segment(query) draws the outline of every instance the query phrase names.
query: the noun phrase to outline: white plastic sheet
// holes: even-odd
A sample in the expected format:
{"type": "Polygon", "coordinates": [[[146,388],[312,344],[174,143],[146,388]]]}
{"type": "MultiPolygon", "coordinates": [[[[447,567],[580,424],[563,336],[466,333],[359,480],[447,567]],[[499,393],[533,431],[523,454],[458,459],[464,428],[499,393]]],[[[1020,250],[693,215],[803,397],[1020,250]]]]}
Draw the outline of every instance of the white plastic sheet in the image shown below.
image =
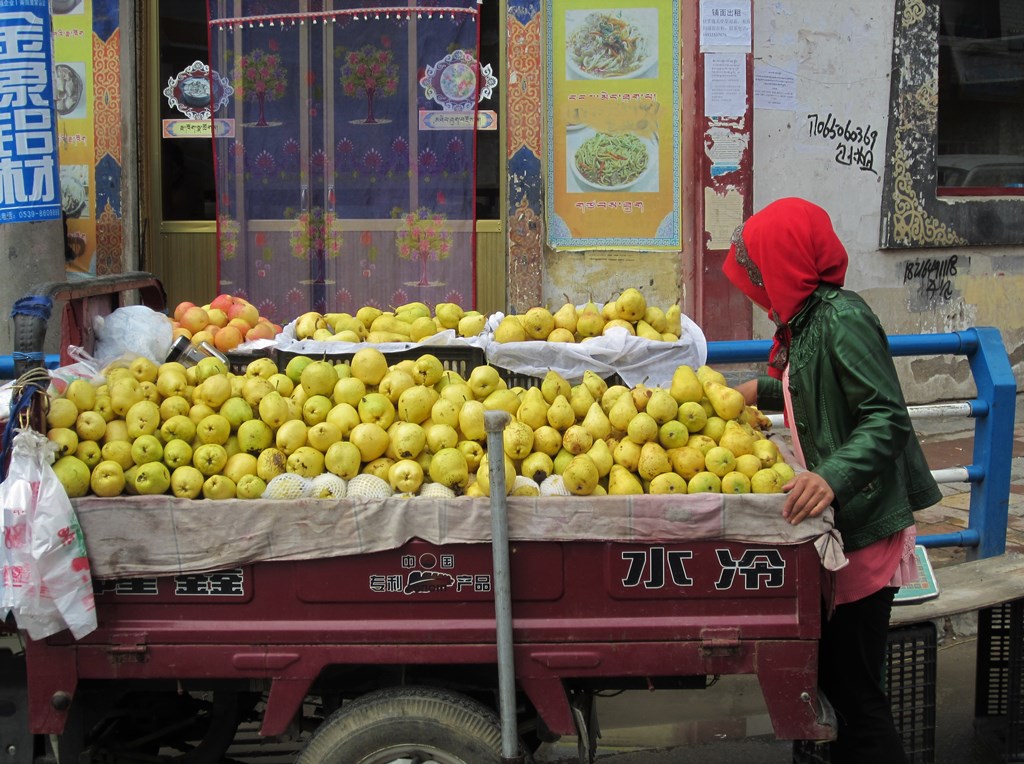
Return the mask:
{"type": "Polygon", "coordinates": [[[680,339],[674,342],[650,340],[632,335],[622,328],[613,328],[607,334],[578,343],[553,343],[537,341],[506,343],[491,342],[486,349],[486,356],[489,363],[519,374],[542,378],[550,370],[555,370],[573,384],[581,383],[585,370],[591,370],[606,378],[616,372],[628,387],[642,383],[650,387],[669,387],[675,369],[684,363],[695,369],[705,364],[707,356],[707,342],[701,329],[688,316],[682,315],[680,339]]]}

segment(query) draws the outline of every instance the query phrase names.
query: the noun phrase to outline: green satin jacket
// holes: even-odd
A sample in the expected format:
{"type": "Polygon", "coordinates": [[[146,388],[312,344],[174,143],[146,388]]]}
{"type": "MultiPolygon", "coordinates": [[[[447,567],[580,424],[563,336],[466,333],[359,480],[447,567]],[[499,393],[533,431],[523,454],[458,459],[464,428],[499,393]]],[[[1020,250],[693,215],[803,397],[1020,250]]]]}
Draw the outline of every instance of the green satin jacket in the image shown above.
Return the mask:
{"type": "MultiPolygon", "coordinates": [[[[836,524],[847,550],[857,550],[914,523],[912,512],[937,503],[941,497],[914,431],[883,330],[876,315],[858,294],[829,285],[820,285],[790,324],[792,335],[789,357],[789,386],[794,418],[789,426],[797,432],[807,467],[824,478],[835,493],[836,524]]],[[[758,379],[758,407],[768,410],[784,409],[781,381],[764,375],[758,379]]]]}

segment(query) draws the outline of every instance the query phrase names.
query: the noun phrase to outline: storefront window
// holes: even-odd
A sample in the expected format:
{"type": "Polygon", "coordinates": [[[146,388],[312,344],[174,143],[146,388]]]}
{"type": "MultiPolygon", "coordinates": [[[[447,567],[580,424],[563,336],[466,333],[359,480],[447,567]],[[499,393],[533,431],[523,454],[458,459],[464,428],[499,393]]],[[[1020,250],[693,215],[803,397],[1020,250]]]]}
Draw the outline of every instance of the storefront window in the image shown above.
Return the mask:
{"type": "MultiPolygon", "coordinates": [[[[216,199],[212,145],[210,139],[160,137],[162,216],[164,221],[216,220],[216,199]]],[[[198,61],[209,63],[207,24],[207,0],[159,0],[159,90],[186,68],[198,61]]],[[[500,130],[495,129],[476,132],[476,218],[482,220],[495,220],[501,218],[500,130]]],[[[499,16],[501,3],[494,0],[480,6],[480,63],[491,66],[498,82],[490,97],[480,104],[480,109],[494,111],[501,120],[500,102],[503,97],[499,41],[500,33],[499,16]]],[[[171,107],[158,90],[160,119],[182,119],[182,114],[171,107]]]]}
{"type": "Polygon", "coordinates": [[[1020,117],[1024,96],[1024,4],[1016,0],[941,0],[939,40],[939,92],[936,184],[943,194],[969,193],[976,196],[978,189],[993,189],[994,193],[1006,194],[1008,189],[1024,189],[1024,122],[1020,117]]]}

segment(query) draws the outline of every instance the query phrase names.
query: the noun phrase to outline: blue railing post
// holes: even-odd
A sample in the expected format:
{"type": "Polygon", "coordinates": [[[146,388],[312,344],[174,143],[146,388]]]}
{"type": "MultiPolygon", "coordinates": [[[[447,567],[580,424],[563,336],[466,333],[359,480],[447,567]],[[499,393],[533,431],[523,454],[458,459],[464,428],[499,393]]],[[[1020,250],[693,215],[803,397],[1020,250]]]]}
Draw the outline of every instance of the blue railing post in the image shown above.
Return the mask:
{"type": "MultiPolygon", "coordinates": [[[[929,547],[964,546],[970,559],[998,556],[1005,551],[1016,396],[1016,382],[998,329],[991,327],[975,327],[960,332],[911,335],[894,335],[887,337],[892,356],[955,355],[967,357],[977,389],[977,399],[968,402],[975,422],[973,464],[965,465],[971,487],[968,527],[961,532],[921,536],[918,542],[929,547]]],[[[763,340],[708,342],[708,364],[764,362],[767,358],[771,343],[763,340]]]]}
{"type": "Polygon", "coordinates": [[[1001,555],[1005,551],[1016,396],[1016,384],[1005,348],[998,330],[990,327],[967,329],[959,334],[969,335],[978,342],[976,348],[968,357],[979,398],[988,404],[988,414],[975,418],[973,463],[982,468],[982,479],[972,485],[969,516],[969,528],[978,532],[980,538],[978,547],[968,552],[969,558],[982,558],[1001,555]]]}

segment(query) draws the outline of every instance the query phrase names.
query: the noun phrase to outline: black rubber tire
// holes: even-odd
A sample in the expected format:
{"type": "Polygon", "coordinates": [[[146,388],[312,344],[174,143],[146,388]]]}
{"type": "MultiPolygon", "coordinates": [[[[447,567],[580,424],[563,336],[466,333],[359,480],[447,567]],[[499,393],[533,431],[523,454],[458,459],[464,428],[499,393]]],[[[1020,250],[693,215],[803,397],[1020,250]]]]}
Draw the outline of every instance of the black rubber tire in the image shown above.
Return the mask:
{"type": "Polygon", "coordinates": [[[404,758],[441,764],[500,764],[502,743],[499,720],[493,711],[475,700],[450,691],[428,687],[394,687],[370,693],[344,705],[323,722],[298,758],[296,764],[387,764],[404,758]]]}

